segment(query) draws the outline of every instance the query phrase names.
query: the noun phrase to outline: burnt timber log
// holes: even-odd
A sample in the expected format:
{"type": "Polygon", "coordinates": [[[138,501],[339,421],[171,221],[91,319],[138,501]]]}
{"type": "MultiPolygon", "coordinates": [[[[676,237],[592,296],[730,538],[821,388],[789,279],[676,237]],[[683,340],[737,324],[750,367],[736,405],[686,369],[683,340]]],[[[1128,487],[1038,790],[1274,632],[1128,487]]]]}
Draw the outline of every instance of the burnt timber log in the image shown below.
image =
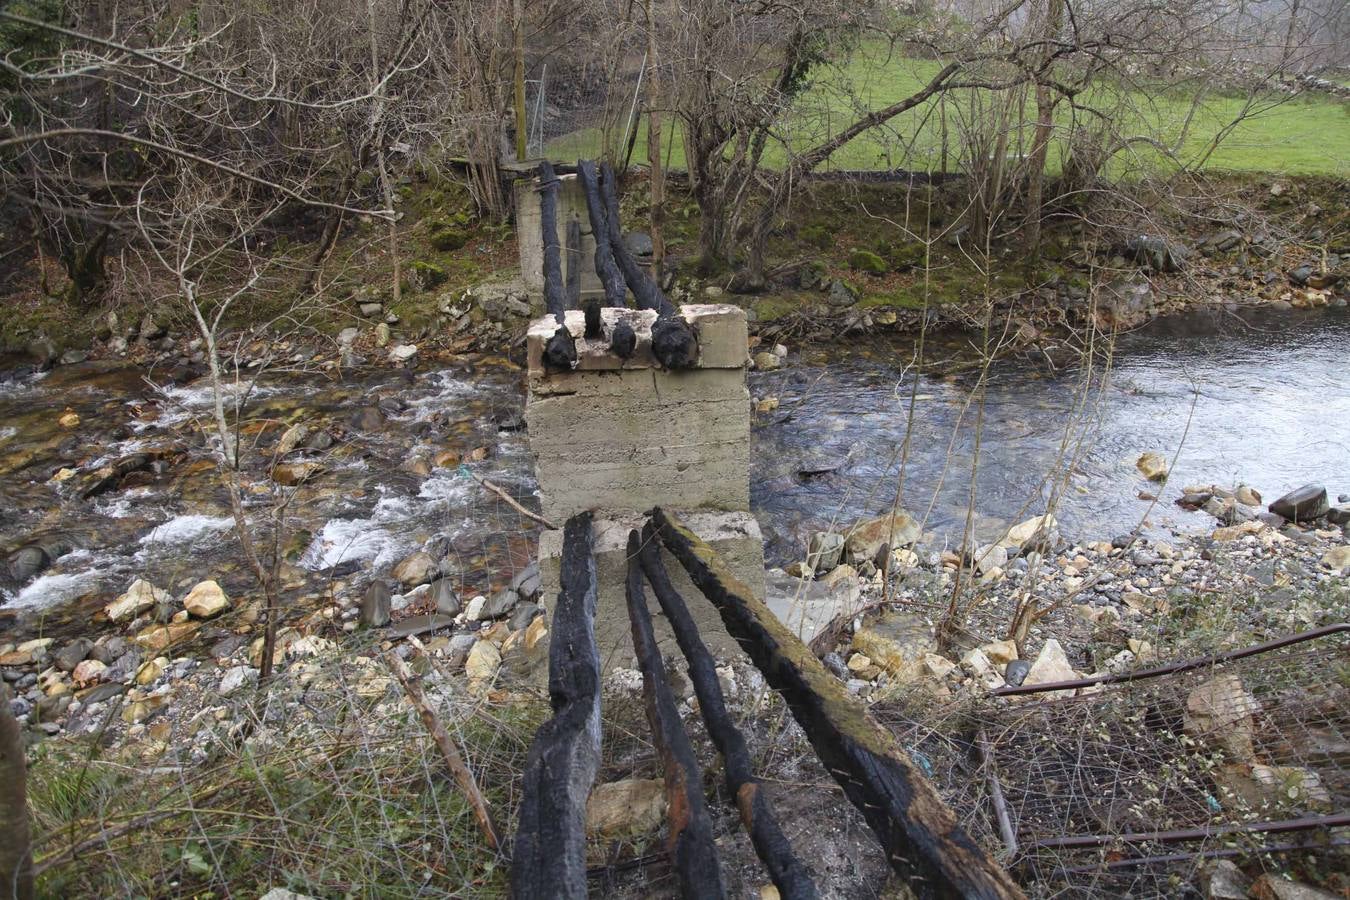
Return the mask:
{"type": "Polygon", "coordinates": [[[543,357],[546,367],[557,370],[569,370],[575,367],[577,360],[575,342],[565,325],[566,306],[557,229],[557,203],[558,181],[550,162],[540,162],[538,171],[543,251],[544,298],[547,312],[557,320],[558,328],[545,346],[543,357]]]}
{"type": "Polygon", "coordinates": [[[611,248],[625,279],[637,302],[638,308],[654,310],[659,315],[652,327],[652,351],[657,360],[668,369],[692,368],[698,362],[698,342],[688,322],[684,320],[652,279],[641,270],[623,242],[620,224],[616,177],[607,163],[601,166],[601,191],[604,202],[611,248]]]}
{"type": "Polygon", "coordinates": [[[655,749],[662,762],[668,805],[667,849],[679,881],[682,896],[694,900],[726,897],[709,817],[704,800],[700,772],[692,746],[685,731],[665,675],[663,662],[655,637],[642,586],[642,571],[639,558],[640,537],[634,529],[628,537],[626,597],[635,651],[643,678],[644,703],[655,749]]]}
{"type": "Polygon", "coordinates": [[[1009,875],[958,825],[956,817],[890,734],[875,723],[856,699],[852,698],[803,643],[725,567],[714,550],[669,513],[657,507],[651,515],[664,545],[683,565],[694,583],[717,608],[727,629],[786,702],[823,763],[879,839],[891,865],[919,897],[1018,898],[1025,896],[1009,875]]]}
{"type": "Polygon", "coordinates": [[[577,172],[586,202],[593,237],[595,242],[594,266],[605,292],[605,307],[625,307],[627,303],[627,286],[617,266],[611,246],[607,214],[600,193],[594,161],[578,160],[577,172]]]}
{"type": "Polygon", "coordinates": [[[565,249],[567,260],[564,282],[564,299],[567,310],[581,308],[580,293],[581,228],[579,220],[574,217],[568,220],[565,234],[566,238],[565,249]]]}
{"type": "Polygon", "coordinates": [[[594,631],[597,589],[591,514],[585,511],[565,522],[559,591],[550,635],[549,692],[554,716],[538,729],[528,753],[523,782],[523,793],[511,864],[511,896],[519,900],[586,897],[585,809],[600,762],[600,684],[599,657],[594,631]]]}
{"type": "Polygon", "coordinates": [[[697,627],[683,599],[675,589],[661,560],[655,529],[650,522],[643,528],[639,557],[642,569],[668,621],[683,655],[688,663],[688,671],[707,730],[723,759],[727,792],[734,798],[742,821],[759,856],[781,896],[787,900],[813,900],[819,895],[810,877],[795,855],[753,770],[745,741],[728,712],[713,658],[699,635],[697,627]]]}

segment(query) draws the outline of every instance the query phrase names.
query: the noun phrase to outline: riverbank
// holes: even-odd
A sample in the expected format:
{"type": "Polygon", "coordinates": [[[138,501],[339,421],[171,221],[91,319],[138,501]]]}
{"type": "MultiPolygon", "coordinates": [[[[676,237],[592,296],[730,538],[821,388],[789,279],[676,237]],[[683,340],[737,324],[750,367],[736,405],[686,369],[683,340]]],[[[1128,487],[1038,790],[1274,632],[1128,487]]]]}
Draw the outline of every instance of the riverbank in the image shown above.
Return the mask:
{"type": "MultiPolygon", "coordinates": [[[[58,893],[106,893],[171,880],[178,892],[212,887],[258,894],[279,886],[320,897],[333,885],[400,884],[492,897],[504,890],[503,872],[453,787],[436,774],[442,766],[391,670],[392,656],[412,664],[440,721],[452,730],[502,822],[511,821],[525,746],[548,706],[528,663],[548,636],[526,593],[480,600],[441,620],[403,616],[392,627],[346,628],[369,615],[370,598],[337,578],[328,592],[292,603],[279,639],[274,682],[258,686],[257,604],[232,600],[198,584],[183,597],[137,581],[104,612],[113,620],[77,640],[32,639],[0,648],[5,680],[19,692],[13,708],[33,738],[48,736],[30,750],[37,855],[46,887],[58,893]],[[250,810],[273,810],[266,819],[243,825],[250,810]],[[459,848],[452,861],[440,854],[447,840],[459,848]],[[260,841],[272,865],[259,868],[260,841]]],[[[1325,517],[1305,525],[1256,520],[1198,536],[1063,542],[1053,527],[1014,528],[1003,551],[964,560],[928,538],[890,552],[889,579],[858,560],[826,569],[820,582],[845,590],[852,608],[817,645],[827,666],[901,736],[922,733],[928,768],[949,801],[961,810],[969,790],[934,748],[933,739],[958,740],[963,714],[992,721],[1023,701],[990,694],[1006,681],[1030,684],[1099,672],[1122,673],[1165,661],[1231,649],[1350,619],[1350,543],[1325,517]],[[956,644],[938,653],[937,627],[958,578],[971,590],[956,644]],[[1047,612],[1019,646],[1003,639],[1011,609],[1029,595],[1047,612]]],[[[721,680],[775,797],[790,809],[813,806],[812,816],[785,819],[825,897],[879,896],[886,864],[778,701],[744,659],[721,660],[721,680]]],[[[617,670],[606,679],[602,796],[620,796],[619,808],[592,810],[593,875],[613,896],[647,896],[671,877],[659,852],[660,774],[646,746],[634,673],[617,670]]],[[[711,787],[719,846],[737,894],[752,894],[764,880],[732,809],[711,787]]],[[[714,758],[686,680],[676,677],[683,718],[705,762],[714,758]]],[[[1331,782],[1281,800],[1286,810],[1317,811],[1331,782]]],[[[1345,888],[1330,858],[1299,873],[1333,890],[1345,888]]],[[[1315,681],[1344,689],[1344,660],[1331,655],[1315,681]]]]}

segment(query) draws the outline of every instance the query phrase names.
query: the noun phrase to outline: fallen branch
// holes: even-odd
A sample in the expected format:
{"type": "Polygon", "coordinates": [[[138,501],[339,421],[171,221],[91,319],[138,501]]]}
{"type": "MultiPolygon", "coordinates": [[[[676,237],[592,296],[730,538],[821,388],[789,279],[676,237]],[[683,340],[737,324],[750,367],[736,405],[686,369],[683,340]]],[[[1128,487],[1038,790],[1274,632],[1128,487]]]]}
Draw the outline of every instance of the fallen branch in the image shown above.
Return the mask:
{"type": "Polygon", "coordinates": [[[642,569],[656,596],[688,665],[688,671],[707,730],[723,759],[728,793],[735,799],[740,816],[758,855],[784,900],[809,900],[818,896],[814,883],[794,853],[761,786],[760,780],[754,776],[750,757],[744,738],[728,713],[713,657],[700,637],[697,627],[683,599],[675,589],[662,562],[654,528],[650,522],[643,529],[639,557],[642,569]]]}
{"type": "Polygon", "coordinates": [[[652,733],[654,746],[662,763],[668,806],[668,830],[666,845],[679,881],[682,896],[693,900],[726,897],[711,825],[703,795],[701,775],[692,746],[685,731],[664,671],[664,664],[655,637],[642,586],[639,533],[634,530],[629,533],[626,596],[634,646],[642,676],[646,714],[652,733]]]}
{"type": "Polygon", "coordinates": [[[823,763],[879,839],[892,867],[919,897],[1021,898],[1025,895],[1011,878],[958,824],[955,816],[890,732],[883,730],[795,635],[727,569],[713,549],[670,514],[657,507],[651,515],[662,540],[704,594],[716,606],[727,629],[786,702],[823,763]]]}
{"type": "Polygon", "coordinates": [[[402,661],[391,652],[384,655],[384,662],[401,685],[410,702],[419,714],[424,726],[439,749],[453,777],[472,809],[479,828],[488,844],[494,851],[502,849],[499,831],[493,819],[490,808],[464,758],[427,700],[421,685],[421,677],[410,672],[402,661]]]}
{"type": "Polygon", "coordinates": [[[552,530],[557,530],[558,526],[550,520],[540,514],[530,511],[508,494],[504,489],[492,482],[477,475],[470,470],[469,474],[483,487],[495,494],[522,515],[552,530]]]}

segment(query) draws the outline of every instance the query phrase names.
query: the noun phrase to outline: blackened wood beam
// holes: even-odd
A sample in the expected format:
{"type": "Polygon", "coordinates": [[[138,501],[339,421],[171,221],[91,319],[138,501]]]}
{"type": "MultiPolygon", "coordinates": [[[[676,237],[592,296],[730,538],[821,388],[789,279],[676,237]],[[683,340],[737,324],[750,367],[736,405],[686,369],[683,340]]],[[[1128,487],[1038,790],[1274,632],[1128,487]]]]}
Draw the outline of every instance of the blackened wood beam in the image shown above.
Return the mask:
{"type": "Polygon", "coordinates": [[[581,224],[577,218],[573,217],[568,220],[565,233],[566,237],[565,249],[567,262],[564,281],[564,298],[567,309],[581,309],[580,294],[581,224]]]}
{"type": "Polygon", "coordinates": [[[585,808],[600,762],[600,682],[599,657],[594,631],[597,590],[591,513],[576,514],[565,523],[560,577],[561,585],[553,615],[549,662],[549,694],[554,715],[538,729],[528,753],[523,782],[523,793],[511,864],[511,895],[518,900],[543,900],[547,898],[582,898],[586,897],[585,808]]]}
{"type": "Polygon", "coordinates": [[[753,770],[745,740],[727,710],[713,657],[699,635],[697,627],[684,601],[672,584],[662,561],[654,527],[649,522],[643,527],[639,557],[642,569],[674,633],[677,643],[688,664],[688,670],[708,732],[723,758],[728,793],[734,798],[743,823],[759,856],[783,900],[814,900],[818,895],[813,881],[794,853],[753,770]]]}
{"type": "Polygon", "coordinates": [[[589,220],[596,247],[594,257],[596,272],[604,288],[606,307],[625,307],[627,303],[627,287],[619,270],[612,251],[608,218],[601,196],[594,161],[578,160],[577,173],[586,201],[589,220]]]}
{"type": "Polygon", "coordinates": [[[1024,896],[1014,881],[958,824],[955,816],[891,734],[880,727],[807,648],[754,594],[727,569],[714,550],[671,514],[658,508],[651,515],[663,543],[687,570],[694,583],[717,608],[726,627],[775,689],[782,695],[821,760],[878,837],[892,867],[920,898],[1020,898],[1024,896]]]}
{"type": "Polygon", "coordinates": [[[668,805],[667,849],[678,878],[682,896],[694,900],[726,897],[709,817],[704,800],[699,767],[666,678],[662,657],[657,646],[642,586],[642,571],[639,558],[640,537],[634,529],[629,535],[626,595],[634,646],[642,674],[645,706],[655,748],[663,766],[668,805]]]}
{"type": "Polygon", "coordinates": [[[569,370],[575,367],[577,360],[575,342],[565,324],[566,307],[557,228],[557,203],[558,181],[550,162],[544,161],[539,164],[538,172],[543,250],[543,291],[547,312],[557,320],[558,328],[545,345],[543,359],[546,367],[557,370],[569,370]]]}
{"type": "Polygon", "coordinates": [[[601,191],[604,202],[612,252],[639,308],[655,310],[659,316],[652,327],[652,351],[657,360],[668,369],[692,368],[698,362],[698,341],[688,322],[683,319],[658,286],[637,264],[623,242],[621,227],[615,174],[609,164],[601,164],[601,191]]]}

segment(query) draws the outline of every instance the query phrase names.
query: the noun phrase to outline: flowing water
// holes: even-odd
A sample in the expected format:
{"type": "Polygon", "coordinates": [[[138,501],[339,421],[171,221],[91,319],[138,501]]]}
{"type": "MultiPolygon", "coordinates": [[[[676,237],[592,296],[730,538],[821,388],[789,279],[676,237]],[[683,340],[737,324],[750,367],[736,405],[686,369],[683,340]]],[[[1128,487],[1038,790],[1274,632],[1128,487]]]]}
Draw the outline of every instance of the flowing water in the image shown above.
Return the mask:
{"type": "MultiPolygon", "coordinates": [[[[1133,467],[1144,450],[1177,457],[1171,484],[1247,482],[1272,497],[1308,481],[1324,481],[1335,495],[1350,488],[1350,315],[1334,311],[1239,319],[1230,314],[1189,316],[1160,322],[1118,339],[1105,380],[1101,366],[1052,371],[1022,359],[997,363],[982,382],[965,336],[934,336],[925,349],[925,374],[912,380],[912,339],[809,352],[783,371],[751,374],[752,395],[779,397],[779,411],[755,417],[752,500],[773,563],[795,559],[812,531],[883,511],[892,504],[904,458],[903,505],[940,534],[959,542],[973,481],[976,534],[991,537],[1003,524],[1038,514],[1052,501],[1066,535],[1104,539],[1137,526],[1199,530],[1214,521],[1172,506],[1173,487],[1154,505],[1138,496],[1155,489],[1133,467]]],[[[177,591],[202,577],[219,577],[229,590],[252,589],[232,531],[230,506],[198,425],[210,414],[211,393],[205,382],[156,387],[127,365],[89,363],[37,375],[0,360],[0,550],[37,544],[50,549],[55,561],[34,579],[0,581],[0,616],[62,610],[67,623],[142,576],[177,591]],[[109,490],[85,497],[100,467],[140,454],[149,459],[109,490]],[[57,422],[67,410],[79,416],[79,425],[57,422]]],[[[321,424],[336,441],[321,457],[328,471],[303,488],[287,512],[281,538],[297,571],[312,582],[384,568],[436,536],[457,560],[464,593],[489,590],[525,566],[533,554],[535,526],[472,477],[488,478],[529,506],[534,488],[527,436],[518,426],[525,393],[522,373],[502,360],[481,359],[407,377],[389,371],[338,383],[311,376],[274,376],[237,398],[245,414],[244,442],[266,449],[295,420],[321,424]],[[420,476],[402,468],[409,457],[449,452],[465,457],[420,476]],[[353,417],[378,404],[386,413],[358,425],[353,417]]],[[[251,453],[244,497],[251,523],[261,537],[271,534],[276,492],[269,488],[262,453],[251,453]]]]}

